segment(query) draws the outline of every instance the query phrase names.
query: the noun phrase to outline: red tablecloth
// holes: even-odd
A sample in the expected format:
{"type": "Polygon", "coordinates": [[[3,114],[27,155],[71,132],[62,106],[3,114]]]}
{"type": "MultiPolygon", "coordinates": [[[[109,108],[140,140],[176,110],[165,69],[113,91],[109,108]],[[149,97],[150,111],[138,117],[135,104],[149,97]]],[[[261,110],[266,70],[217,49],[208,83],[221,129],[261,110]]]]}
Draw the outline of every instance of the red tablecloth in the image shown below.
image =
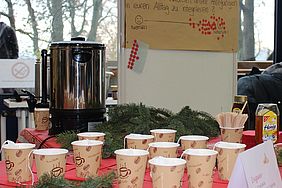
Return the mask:
{"type": "MultiPolygon", "coordinates": [[[[23,142],[23,141],[27,142],[34,143],[38,146],[42,143],[42,141],[49,137],[48,132],[46,131],[36,131],[32,129],[27,128],[22,131],[18,140],[19,142],[23,142]]],[[[73,161],[72,156],[67,157],[67,165],[65,177],[66,179],[71,180],[83,181],[83,179],[76,177],[75,172],[75,167],[73,161]]],[[[115,159],[103,159],[101,165],[100,169],[99,174],[103,174],[116,169],[116,163],[115,159]]],[[[10,187],[15,187],[17,184],[9,183],[7,180],[4,161],[0,161],[0,182],[1,188],[10,187]]],[[[255,145],[254,138],[254,131],[245,131],[243,134],[243,141],[247,146],[249,148],[255,145]]],[[[219,179],[217,170],[215,171],[213,181],[213,188],[226,188],[228,184],[228,181],[223,181],[219,179]]],[[[60,147],[55,138],[51,138],[43,144],[43,147],[48,148],[58,148],[60,147]]],[[[145,175],[143,188],[151,188],[152,186],[151,178],[150,175],[148,168],[145,175]]],[[[214,138],[209,141],[208,145],[211,149],[214,144],[221,140],[218,138],[214,138]]],[[[187,173],[185,172],[183,180],[183,187],[188,187],[187,182],[187,173]]],[[[35,180],[37,180],[36,171],[35,167],[33,165],[33,171],[35,174],[35,180]]],[[[115,188],[118,187],[115,181],[114,186],[115,188]]],[[[280,168],[280,174],[282,174],[282,168],[280,168]]],[[[280,138],[282,140],[282,133],[280,138]]],[[[30,185],[30,182],[26,183],[30,185]]]]}
{"type": "MultiPolygon", "coordinates": [[[[72,156],[69,156],[67,159],[66,169],[65,178],[69,180],[80,181],[85,180],[81,178],[77,178],[75,172],[75,166],[72,159],[72,156]]],[[[19,186],[19,184],[11,183],[7,181],[7,177],[5,169],[5,162],[1,160],[0,165],[0,187],[2,188],[19,186]]],[[[102,160],[101,165],[99,172],[99,175],[101,175],[109,172],[113,170],[116,170],[116,163],[115,159],[111,158],[110,159],[106,159],[102,160]]],[[[213,188],[226,188],[229,181],[225,181],[219,180],[217,171],[215,171],[214,176],[213,188]]],[[[143,188],[151,188],[152,186],[152,181],[150,175],[149,169],[147,169],[145,175],[143,188]]],[[[185,174],[183,178],[183,187],[188,187],[187,182],[187,174],[185,171],[185,174]]],[[[37,178],[35,165],[33,165],[33,170],[35,181],[37,181],[37,178]]],[[[31,185],[31,182],[27,182],[22,184],[23,185],[31,185]]],[[[114,182],[114,187],[116,188],[118,187],[117,182],[114,182]]]]}
{"type": "MultiPolygon", "coordinates": [[[[252,147],[256,146],[255,137],[255,131],[253,130],[247,130],[249,131],[244,131],[243,134],[242,139],[242,143],[246,144],[246,149],[248,149],[252,147]]],[[[279,137],[278,142],[281,143],[282,143],[282,133],[281,130],[279,133],[279,137]]]]}

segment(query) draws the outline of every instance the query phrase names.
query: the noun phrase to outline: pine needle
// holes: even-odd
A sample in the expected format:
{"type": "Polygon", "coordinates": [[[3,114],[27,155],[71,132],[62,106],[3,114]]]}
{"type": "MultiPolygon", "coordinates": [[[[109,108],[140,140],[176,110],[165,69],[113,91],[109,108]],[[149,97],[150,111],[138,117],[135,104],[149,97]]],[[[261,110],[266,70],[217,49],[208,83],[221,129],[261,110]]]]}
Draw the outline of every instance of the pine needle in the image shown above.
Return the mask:
{"type": "Polygon", "coordinates": [[[61,133],[57,135],[56,134],[57,141],[60,145],[61,143],[61,147],[69,150],[72,150],[72,147],[71,142],[78,140],[77,132],[73,131],[66,131],[62,133],[61,133]]]}

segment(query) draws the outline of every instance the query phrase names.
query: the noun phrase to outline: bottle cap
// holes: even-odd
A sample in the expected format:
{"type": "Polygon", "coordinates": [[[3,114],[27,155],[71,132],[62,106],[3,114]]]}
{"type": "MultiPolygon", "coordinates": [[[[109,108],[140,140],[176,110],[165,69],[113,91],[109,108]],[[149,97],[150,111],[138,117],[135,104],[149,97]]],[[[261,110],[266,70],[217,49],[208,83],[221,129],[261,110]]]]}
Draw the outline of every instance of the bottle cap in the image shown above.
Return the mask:
{"type": "Polygon", "coordinates": [[[247,96],[243,95],[235,95],[234,98],[234,102],[241,103],[243,103],[247,101],[247,96]]]}

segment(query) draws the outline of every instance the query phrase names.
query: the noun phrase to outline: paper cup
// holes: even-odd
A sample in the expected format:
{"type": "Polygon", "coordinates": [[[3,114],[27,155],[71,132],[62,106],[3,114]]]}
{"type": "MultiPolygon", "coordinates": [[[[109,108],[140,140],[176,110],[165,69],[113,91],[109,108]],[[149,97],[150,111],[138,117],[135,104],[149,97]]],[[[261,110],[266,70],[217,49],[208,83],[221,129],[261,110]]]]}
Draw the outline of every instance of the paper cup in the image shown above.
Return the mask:
{"type": "Polygon", "coordinates": [[[184,170],[186,162],[184,159],[176,158],[172,158],[156,157],[154,158],[149,160],[150,167],[151,171],[151,175],[152,179],[153,187],[162,188],[166,188],[173,187],[178,188],[182,187],[182,178],[184,174],[184,170]]]}
{"type": "Polygon", "coordinates": [[[198,149],[206,149],[207,147],[208,140],[209,138],[205,136],[195,135],[188,135],[186,136],[181,136],[178,141],[178,144],[180,140],[180,144],[183,151],[185,151],[187,149],[193,148],[198,149]]]}
{"type": "Polygon", "coordinates": [[[212,184],[213,180],[212,175],[213,177],[213,170],[215,166],[216,158],[218,152],[213,150],[207,149],[188,149],[184,151],[182,155],[186,161],[188,179],[188,183],[189,187],[197,187],[212,188],[212,184]]]}
{"type": "Polygon", "coordinates": [[[151,134],[153,135],[155,139],[153,140],[156,142],[174,142],[175,140],[175,136],[177,131],[176,130],[168,129],[153,129],[155,130],[150,130],[151,134]]]}
{"type": "Polygon", "coordinates": [[[49,108],[35,108],[34,111],[34,117],[35,129],[41,131],[50,129],[49,128],[49,123],[50,125],[49,116],[49,108]]]}
{"type": "Polygon", "coordinates": [[[219,178],[223,180],[229,180],[230,177],[236,161],[238,154],[244,151],[246,146],[245,144],[234,143],[224,142],[219,142],[215,144],[215,150],[218,151],[217,162],[218,167],[219,178]]]}
{"type": "Polygon", "coordinates": [[[90,177],[94,177],[98,176],[98,172],[102,155],[102,149],[103,143],[102,141],[92,140],[78,140],[80,141],[75,141],[71,143],[73,147],[74,159],[74,160],[76,167],[76,176],[79,177],[83,178],[90,177]]]}
{"type": "Polygon", "coordinates": [[[135,149],[119,149],[121,150],[117,150],[114,152],[116,155],[117,166],[118,182],[119,188],[124,188],[133,187],[142,188],[143,186],[145,171],[146,167],[147,159],[149,152],[145,150],[135,149]]]}
{"type": "Polygon", "coordinates": [[[49,148],[45,149],[38,149],[33,151],[35,158],[37,173],[38,178],[39,178],[45,173],[47,173],[54,177],[64,176],[65,172],[66,164],[66,155],[68,152],[69,151],[65,149],[53,148],[49,148]]]}
{"type": "Polygon", "coordinates": [[[6,172],[8,177],[8,181],[10,182],[14,182],[18,183],[22,182],[31,181],[32,175],[30,170],[29,169],[29,165],[30,167],[28,156],[29,158],[29,153],[35,148],[35,144],[23,143],[10,143],[9,144],[5,144],[2,148],[4,153],[5,159],[6,168],[6,172]]]}
{"type": "Polygon", "coordinates": [[[181,146],[177,143],[171,142],[154,142],[149,144],[149,149],[150,157],[151,159],[155,157],[160,156],[170,158],[176,158],[178,154],[178,147],[181,146]]]}
{"type": "Polygon", "coordinates": [[[235,128],[229,127],[220,127],[221,133],[221,140],[225,142],[240,143],[241,143],[242,135],[244,127],[239,127],[235,128]]]}
{"type": "Polygon", "coordinates": [[[105,138],[103,137],[105,137],[105,133],[99,132],[84,132],[82,133],[78,133],[77,135],[79,140],[98,140],[104,142],[105,138]]]}
{"type": "Polygon", "coordinates": [[[125,148],[140,149],[147,150],[149,146],[149,143],[152,143],[154,140],[154,136],[152,135],[133,134],[128,134],[130,135],[125,136],[125,142],[124,146],[125,148]]]}

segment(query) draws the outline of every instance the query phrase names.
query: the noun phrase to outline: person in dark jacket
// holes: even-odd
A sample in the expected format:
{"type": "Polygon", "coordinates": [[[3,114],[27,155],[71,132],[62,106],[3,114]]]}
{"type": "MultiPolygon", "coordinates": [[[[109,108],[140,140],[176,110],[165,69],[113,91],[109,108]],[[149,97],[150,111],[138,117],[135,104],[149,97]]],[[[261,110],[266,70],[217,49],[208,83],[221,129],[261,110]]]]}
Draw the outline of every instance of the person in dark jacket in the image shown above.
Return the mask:
{"type": "Polygon", "coordinates": [[[237,83],[237,95],[247,95],[248,99],[250,114],[250,124],[248,129],[255,129],[255,113],[258,103],[274,103],[278,105],[280,113],[280,130],[282,130],[282,120],[281,116],[282,112],[282,62],[276,63],[266,69],[260,74],[256,74],[245,76],[239,79],[237,83]]]}
{"type": "Polygon", "coordinates": [[[3,22],[0,22],[0,59],[17,59],[18,57],[18,43],[17,39],[16,34],[13,28],[7,25],[3,22]]]}

